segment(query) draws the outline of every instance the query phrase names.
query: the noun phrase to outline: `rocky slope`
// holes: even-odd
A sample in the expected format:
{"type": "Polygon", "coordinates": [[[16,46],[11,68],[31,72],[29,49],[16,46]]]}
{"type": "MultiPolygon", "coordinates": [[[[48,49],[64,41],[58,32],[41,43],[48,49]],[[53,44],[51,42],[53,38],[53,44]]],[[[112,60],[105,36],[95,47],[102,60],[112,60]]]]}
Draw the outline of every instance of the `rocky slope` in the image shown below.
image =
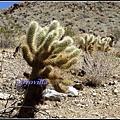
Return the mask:
{"type": "Polygon", "coordinates": [[[96,34],[94,35],[100,35],[104,36],[108,35],[115,29],[120,29],[120,20],[119,22],[120,16],[119,17],[120,11],[120,2],[74,2],[66,2],[60,1],[62,2],[23,2],[19,5],[14,4],[16,5],[11,6],[11,8],[0,11],[1,13],[0,20],[2,24],[4,24],[8,21],[5,20],[5,15],[8,14],[13,16],[17,23],[19,23],[22,29],[25,30],[31,20],[35,20],[38,21],[41,26],[43,26],[47,25],[54,19],[55,19],[59,20],[62,25],[65,26],[71,26],[76,35],[84,32],[96,34]]]}

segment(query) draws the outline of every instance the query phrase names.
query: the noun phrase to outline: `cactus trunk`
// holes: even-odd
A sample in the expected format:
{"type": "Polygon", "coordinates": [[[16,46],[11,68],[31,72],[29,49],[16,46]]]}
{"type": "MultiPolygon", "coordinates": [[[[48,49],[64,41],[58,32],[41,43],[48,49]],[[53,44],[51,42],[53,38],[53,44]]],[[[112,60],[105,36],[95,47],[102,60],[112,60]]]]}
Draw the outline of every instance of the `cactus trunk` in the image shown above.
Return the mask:
{"type": "MultiPolygon", "coordinates": [[[[33,84],[31,85],[29,84],[25,94],[26,94],[25,97],[24,101],[23,102],[23,106],[20,110],[18,116],[18,118],[34,118],[35,108],[35,106],[39,104],[39,103],[43,104],[44,100],[43,96],[42,98],[42,94],[43,90],[47,87],[46,86],[45,84],[41,85],[43,84],[36,85],[38,84],[33,84]],[[24,107],[25,106],[27,107],[24,107]]],[[[30,80],[34,80],[34,81],[38,80],[39,76],[38,78],[39,69],[33,69],[31,74],[30,76],[30,80]]]]}

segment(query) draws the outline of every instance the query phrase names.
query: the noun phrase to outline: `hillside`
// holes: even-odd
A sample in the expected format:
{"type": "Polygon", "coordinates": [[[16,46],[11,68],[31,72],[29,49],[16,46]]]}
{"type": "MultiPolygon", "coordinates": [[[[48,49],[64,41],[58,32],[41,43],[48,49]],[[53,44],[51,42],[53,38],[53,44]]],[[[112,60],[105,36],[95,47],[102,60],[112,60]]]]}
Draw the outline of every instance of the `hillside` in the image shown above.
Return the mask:
{"type": "MultiPolygon", "coordinates": [[[[85,84],[85,83],[89,78],[89,73],[87,77],[83,75],[81,70],[84,65],[84,55],[78,56],[79,62],[74,65],[69,69],[65,70],[61,70],[57,68],[54,70],[60,72],[62,77],[69,79],[75,82],[80,83],[84,82],[83,88],[78,91],[79,95],[75,97],[74,96],[70,96],[59,101],[54,101],[46,100],[44,105],[38,105],[37,107],[39,111],[36,112],[35,118],[120,118],[120,55],[120,2],[65,2],[28,2],[26,1],[19,4],[15,4],[11,7],[0,11],[0,26],[6,25],[10,31],[11,29],[9,25],[9,22],[19,26],[17,29],[13,29],[13,33],[11,31],[9,38],[3,37],[8,34],[0,34],[0,59],[0,97],[0,118],[10,118],[14,116],[18,112],[19,108],[18,107],[23,99],[23,94],[15,88],[16,82],[20,80],[24,80],[27,78],[22,74],[25,72],[31,72],[31,69],[23,58],[20,50],[15,58],[13,57],[13,53],[18,45],[25,42],[25,38],[21,36],[26,35],[29,24],[32,20],[38,21],[39,25],[43,27],[50,24],[51,20],[58,20],[62,26],[68,27],[69,29],[66,34],[71,36],[74,40],[76,46],[79,47],[79,39],[81,35],[85,33],[92,34],[96,36],[106,37],[111,34],[114,36],[114,40],[112,50],[107,53],[97,52],[93,55],[93,59],[87,56],[89,60],[93,66],[91,76],[95,74],[96,76],[103,83],[97,87],[85,84]],[[97,63],[97,68],[94,68],[94,62],[97,63]],[[11,19],[5,19],[7,14],[11,19]],[[8,108],[4,113],[4,107],[8,108]],[[8,21],[11,20],[12,22],[8,21]]],[[[85,73],[89,72],[90,68],[87,67],[85,73]]]]}
{"type": "Polygon", "coordinates": [[[50,22],[51,21],[55,19],[59,21],[60,21],[61,25],[70,27],[74,32],[76,36],[82,33],[91,33],[97,35],[106,36],[114,32],[114,33],[120,29],[120,20],[119,22],[120,15],[119,17],[120,11],[120,2],[22,2],[18,5],[16,4],[14,5],[10,8],[0,11],[1,15],[0,16],[0,25],[8,24],[7,23],[7,21],[5,17],[6,14],[13,17],[13,20],[17,25],[18,23],[21,30],[22,28],[23,34],[26,32],[26,28],[27,28],[30,22],[30,21],[34,20],[39,22],[39,23],[42,27],[49,24],[50,22]]]}

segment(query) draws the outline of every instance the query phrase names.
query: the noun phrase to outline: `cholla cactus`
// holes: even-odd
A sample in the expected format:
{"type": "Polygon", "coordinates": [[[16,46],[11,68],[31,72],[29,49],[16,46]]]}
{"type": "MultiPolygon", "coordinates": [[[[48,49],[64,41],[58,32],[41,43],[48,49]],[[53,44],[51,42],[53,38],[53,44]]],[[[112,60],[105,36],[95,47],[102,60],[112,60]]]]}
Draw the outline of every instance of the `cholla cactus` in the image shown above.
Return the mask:
{"type": "Polygon", "coordinates": [[[85,34],[84,36],[80,37],[80,48],[84,51],[93,52],[91,51],[95,50],[95,43],[97,42],[97,38],[93,35],[85,34]]]}
{"type": "Polygon", "coordinates": [[[111,40],[111,38],[110,37],[106,37],[104,38],[98,39],[97,44],[98,51],[99,50],[106,52],[110,50],[110,45],[109,44],[111,40]]]}
{"type": "MultiPolygon", "coordinates": [[[[30,80],[36,80],[39,78],[45,79],[45,80],[49,79],[49,80],[55,88],[56,90],[61,92],[65,92],[66,90],[64,87],[60,86],[61,83],[65,85],[69,83],[68,80],[65,80],[61,79],[57,73],[52,73],[52,69],[53,70],[55,66],[60,68],[62,69],[66,69],[70,67],[77,62],[77,58],[76,57],[80,52],[80,50],[73,45],[73,40],[72,38],[68,36],[64,36],[64,29],[57,20],[53,20],[49,26],[41,27],[40,27],[36,21],[32,21],[30,24],[27,35],[27,45],[25,45],[22,47],[23,55],[24,58],[27,62],[32,68],[32,71],[30,75],[30,80]]],[[[47,86],[43,85],[38,85],[40,86],[34,85],[29,85],[27,93],[24,100],[24,105],[29,105],[33,106],[39,103],[40,99],[42,98],[42,92],[45,88],[47,86]]],[[[23,113],[25,111],[21,110],[23,111],[19,113],[23,113]]]]}
{"type": "Polygon", "coordinates": [[[33,69],[32,73],[30,77],[30,80],[40,78],[51,78],[51,75],[53,80],[54,77],[58,79],[59,78],[52,75],[50,73],[52,70],[54,66],[56,66],[62,69],[66,69],[77,62],[77,58],[76,57],[80,52],[80,50],[73,45],[73,40],[71,37],[67,36],[63,37],[64,33],[65,32],[63,26],[62,28],[57,20],[53,20],[49,27],[47,27],[47,26],[43,28],[39,26],[37,22],[33,21],[31,22],[30,27],[28,31],[27,38],[27,43],[28,45],[23,46],[22,51],[23,49],[23,56],[24,58],[27,62],[33,69]],[[64,37],[63,38],[63,39],[60,38],[64,37]]]}
{"type": "Polygon", "coordinates": [[[80,37],[80,47],[83,51],[87,51],[91,53],[92,51],[97,50],[105,51],[106,52],[110,50],[110,46],[109,43],[111,40],[111,38],[109,37],[102,38],[99,36],[95,37],[95,36],[91,34],[90,35],[88,34],[83,35],[85,36],[80,37]]]}

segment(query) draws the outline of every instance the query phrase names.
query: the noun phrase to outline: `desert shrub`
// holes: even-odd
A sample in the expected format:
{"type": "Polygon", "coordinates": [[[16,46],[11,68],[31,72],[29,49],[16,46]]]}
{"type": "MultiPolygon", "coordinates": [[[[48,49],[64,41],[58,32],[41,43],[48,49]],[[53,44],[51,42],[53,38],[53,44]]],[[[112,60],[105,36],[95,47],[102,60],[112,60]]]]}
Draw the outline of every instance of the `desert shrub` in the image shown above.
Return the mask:
{"type": "Polygon", "coordinates": [[[19,24],[15,21],[13,16],[9,16],[8,13],[5,17],[5,18],[7,22],[4,24],[0,25],[0,47],[3,48],[7,48],[14,47],[12,45],[14,42],[14,38],[18,35],[20,35],[22,31],[19,24]]]}
{"type": "Polygon", "coordinates": [[[67,26],[65,28],[65,34],[64,32],[65,36],[68,36],[73,37],[75,34],[74,30],[71,28],[73,27],[67,26]]]}
{"type": "Polygon", "coordinates": [[[109,81],[110,77],[112,77],[115,73],[116,68],[119,66],[120,62],[120,60],[114,56],[112,55],[107,54],[109,53],[105,53],[101,51],[97,52],[99,51],[92,53],[94,54],[85,53],[84,56],[84,60],[82,68],[86,73],[85,76],[85,81],[86,79],[85,83],[92,86],[100,86],[100,85],[105,83],[109,81]]]}
{"type": "Polygon", "coordinates": [[[117,44],[119,40],[120,42],[120,30],[119,26],[115,28],[110,28],[110,35],[114,36],[113,37],[113,45],[116,47],[120,46],[118,45],[117,44]]]}

